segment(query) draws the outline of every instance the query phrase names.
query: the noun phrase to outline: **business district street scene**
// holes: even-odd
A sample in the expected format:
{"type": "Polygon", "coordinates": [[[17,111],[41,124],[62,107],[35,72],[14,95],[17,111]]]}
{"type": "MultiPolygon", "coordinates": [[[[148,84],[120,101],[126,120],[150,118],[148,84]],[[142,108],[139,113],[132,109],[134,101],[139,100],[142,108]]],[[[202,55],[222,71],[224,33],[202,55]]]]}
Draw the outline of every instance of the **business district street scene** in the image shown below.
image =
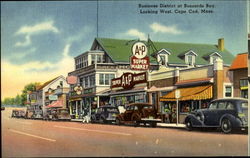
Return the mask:
{"type": "Polygon", "coordinates": [[[249,44],[250,35],[247,31],[246,16],[248,3],[244,1],[237,2],[209,1],[194,2],[182,1],[176,2],[158,1],[96,1],[52,2],[1,2],[1,21],[3,25],[1,35],[1,73],[1,91],[2,157],[64,157],[77,156],[81,157],[104,156],[248,156],[248,119],[249,77],[249,44]],[[182,15],[172,10],[183,10],[182,15]],[[167,9],[158,13],[160,7],[167,9]]]}
{"type": "Polygon", "coordinates": [[[156,127],[158,128],[142,127],[109,125],[97,124],[85,124],[77,122],[51,121],[32,120],[22,119],[10,118],[11,110],[7,109],[2,112],[2,157],[47,157],[60,156],[64,157],[71,156],[126,156],[207,156],[205,155],[216,156],[228,155],[237,156],[246,156],[247,154],[248,137],[246,133],[236,133],[228,135],[219,132],[211,131],[191,131],[189,132],[182,128],[176,128],[156,127]]]}

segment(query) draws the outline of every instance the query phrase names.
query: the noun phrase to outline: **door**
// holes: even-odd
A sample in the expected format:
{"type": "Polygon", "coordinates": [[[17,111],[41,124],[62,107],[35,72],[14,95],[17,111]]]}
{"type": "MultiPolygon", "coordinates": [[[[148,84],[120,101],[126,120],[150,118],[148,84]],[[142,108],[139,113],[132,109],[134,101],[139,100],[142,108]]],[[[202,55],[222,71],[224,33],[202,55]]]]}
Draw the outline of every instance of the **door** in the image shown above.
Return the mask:
{"type": "Polygon", "coordinates": [[[100,117],[103,110],[103,108],[99,108],[96,113],[95,115],[95,119],[98,120],[100,120],[100,117]]]}
{"type": "Polygon", "coordinates": [[[216,125],[217,109],[217,102],[213,102],[209,104],[208,109],[203,111],[204,115],[204,124],[208,126],[214,126],[216,125]]]}
{"type": "Polygon", "coordinates": [[[215,117],[216,121],[215,125],[218,126],[220,125],[220,119],[223,115],[227,113],[228,110],[226,109],[227,103],[228,102],[222,101],[218,102],[218,104],[217,109],[218,107],[216,118],[215,117]]]}
{"type": "Polygon", "coordinates": [[[128,106],[125,112],[124,113],[124,120],[127,121],[131,121],[131,117],[133,113],[134,109],[134,106],[128,106]]]}

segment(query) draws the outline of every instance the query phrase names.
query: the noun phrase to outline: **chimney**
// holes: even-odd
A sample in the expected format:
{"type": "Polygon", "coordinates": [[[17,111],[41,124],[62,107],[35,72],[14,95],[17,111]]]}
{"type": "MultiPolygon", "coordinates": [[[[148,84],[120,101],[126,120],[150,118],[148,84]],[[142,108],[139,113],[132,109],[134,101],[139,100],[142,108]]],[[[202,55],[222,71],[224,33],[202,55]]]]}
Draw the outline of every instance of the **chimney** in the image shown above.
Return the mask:
{"type": "Polygon", "coordinates": [[[219,40],[218,38],[218,48],[220,51],[224,51],[224,38],[220,38],[219,40]]]}

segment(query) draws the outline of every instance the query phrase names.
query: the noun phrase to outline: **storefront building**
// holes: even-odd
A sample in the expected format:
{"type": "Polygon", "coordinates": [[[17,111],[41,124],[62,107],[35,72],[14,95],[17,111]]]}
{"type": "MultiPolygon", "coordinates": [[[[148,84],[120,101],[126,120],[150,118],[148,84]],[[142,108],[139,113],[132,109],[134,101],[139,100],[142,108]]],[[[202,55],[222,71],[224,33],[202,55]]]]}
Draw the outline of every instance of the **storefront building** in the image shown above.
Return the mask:
{"type": "MultiPolygon", "coordinates": [[[[165,106],[172,107],[171,111],[177,111],[176,106],[175,91],[177,88],[180,94],[181,92],[183,96],[188,95],[184,93],[187,93],[191,92],[196,93],[201,93],[199,97],[199,101],[187,97],[181,99],[183,100],[180,104],[182,107],[185,104],[189,104],[190,108],[201,108],[204,101],[204,105],[212,99],[215,98],[219,98],[223,97],[225,89],[226,86],[231,88],[226,88],[228,90],[232,89],[232,81],[228,78],[227,70],[233,59],[233,55],[224,48],[224,38],[218,40],[218,45],[200,44],[176,43],[159,43],[155,42],[155,46],[159,51],[154,53],[160,66],[159,71],[154,71],[149,73],[149,83],[147,93],[148,91],[148,99],[150,103],[154,104],[158,108],[158,112],[164,114],[166,109],[165,106]],[[218,63],[214,63],[218,60],[223,60],[224,63],[220,62],[218,63]],[[203,94],[203,90],[206,95],[201,97],[203,94]],[[167,101],[169,105],[165,105],[167,101]],[[171,99],[171,97],[175,97],[171,99]]],[[[172,118],[171,122],[176,122],[176,119],[172,118]]],[[[227,94],[227,96],[231,95],[230,90],[227,94]]],[[[163,123],[165,120],[163,117],[163,123]]]]}
{"type": "Polygon", "coordinates": [[[233,88],[234,94],[233,92],[234,97],[237,97],[248,98],[248,63],[248,53],[241,53],[236,56],[230,67],[230,71],[234,72],[233,73],[233,80],[234,80],[233,84],[233,88]]]}
{"type": "Polygon", "coordinates": [[[45,114],[46,114],[47,110],[47,108],[52,107],[56,107],[67,108],[67,94],[69,90],[69,86],[66,81],[66,80],[63,76],[60,76],[48,81],[41,85],[36,87],[37,88],[33,91],[29,92],[27,98],[30,105],[28,108],[29,111],[34,111],[34,118],[38,118],[42,119],[45,114]]]}
{"type": "MultiPolygon", "coordinates": [[[[140,71],[131,69],[130,60],[132,43],[130,43],[130,40],[122,40],[102,38],[96,38],[93,43],[91,49],[88,51],[83,53],[75,58],[75,70],[68,73],[68,77],[73,76],[77,77],[77,82],[70,85],[69,99],[69,103],[71,111],[71,116],[76,119],[81,119],[88,114],[88,115],[98,107],[109,103],[113,105],[126,103],[124,102],[128,101],[121,96],[120,92],[111,92],[111,80],[121,76],[125,73],[139,73],[144,71],[140,71]],[[79,89],[77,94],[75,89],[79,89]],[[112,100],[109,99],[112,95],[112,100]]],[[[127,97],[129,101],[141,100],[145,99],[145,90],[140,89],[134,90],[139,93],[137,97],[127,97]]],[[[149,57],[150,66],[149,67],[150,70],[158,70],[158,65],[153,57],[149,57]]]]}
{"type": "Polygon", "coordinates": [[[123,106],[126,108],[127,105],[131,103],[143,103],[148,102],[147,97],[147,87],[148,73],[146,72],[143,72],[139,73],[125,73],[121,76],[112,80],[111,86],[110,99],[111,105],[116,106],[123,106]]]}
{"type": "MultiPolygon", "coordinates": [[[[224,48],[224,39],[219,39],[217,45],[199,44],[172,43],[164,42],[153,42],[150,40],[142,42],[148,49],[148,56],[140,56],[140,51],[142,51],[146,48],[138,46],[139,50],[134,45],[137,41],[100,38],[96,38],[93,43],[90,51],[85,52],[75,58],[75,70],[68,73],[68,77],[73,76],[77,76],[77,82],[71,85],[69,96],[69,103],[71,110],[71,115],[77,118],[82,118],[83,114],[90,113],[95,108],[105,104],[109,103],[115,106],[123,105],[123,106],[133,102],[148,102],[153,103],[158,110],[158,112],[162,111],[162,104],[159,98],[174,90],[177,86],[179,71],[183,69],[196,68],[208,65],[214,65],[214,61],[217,59],[223,59],[225,65],[230,65],[233,58],[233,55],[224,48]],[[139,84],[129,89],[119,89],[112,87],[111,82],[112,79],[121,77],[127,73],[138,74],[146,71],[148,83],[139,84]],[[166,68],[161,72],[159,71],[159,66],[166,68]],[[75,89],[79,89],[77,95],[75,89]],[[132,55],[131,51],[136,53],[132,55]],[[141,60],[144,62],[139,62],[141,60]]],[[[215,91],[213,94],[222,93],[222,92],[215,91]]],[[[223,90],[223,84],[218,86],[223,90]]],[[[220,76],[224,74],[219,73],[220,76]]]]}
{"type": "Polygon", "coordinates": [[[67,108],[67,94],[69,90],[69,86],[66,81],[65,77],[61,76],[59,76],[47,82],[46,82],[42,85],[38,87],[37,86],[36,92],[37,90],[38,98],[37,103],[41,106],[42,106],[43,115],[45,115],[48,107],[56,107],[67,108]]]}
{"type": "Polygon", "coordinates": [[[221,59],[217,59],[213,65],[202,66],[194,68],[183,69],[179,71],[179,75],[176,84],[175,82],[176,89],[165,95],[160,97],[160,101],[164,103],[166,106],[170,107],[173,113],[174,117],[171,118],[171,123],[176,123],[178,118],[178,123],[183,123],[184,120],[187,114],[197,109],[207,108],[209,102],[214,99],[229,97],[233,97],[233,77],[232,72],[229,71],[229,66],[223,65],[223,61],[221,59]]]}

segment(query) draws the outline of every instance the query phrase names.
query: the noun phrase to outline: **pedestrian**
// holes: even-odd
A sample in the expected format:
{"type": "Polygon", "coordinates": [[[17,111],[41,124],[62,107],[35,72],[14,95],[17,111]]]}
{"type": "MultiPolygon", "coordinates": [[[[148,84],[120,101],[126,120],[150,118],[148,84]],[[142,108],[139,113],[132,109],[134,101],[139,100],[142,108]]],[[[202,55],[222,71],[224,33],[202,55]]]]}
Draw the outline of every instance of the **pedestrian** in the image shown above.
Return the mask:
{"type": "Polygon", "coordinates": [[[165,104],[164,109],[165,117],[165,121],[166,123],[170,123],[170,118],[171,110],[169,105],[167,104],[165,104]]]}

